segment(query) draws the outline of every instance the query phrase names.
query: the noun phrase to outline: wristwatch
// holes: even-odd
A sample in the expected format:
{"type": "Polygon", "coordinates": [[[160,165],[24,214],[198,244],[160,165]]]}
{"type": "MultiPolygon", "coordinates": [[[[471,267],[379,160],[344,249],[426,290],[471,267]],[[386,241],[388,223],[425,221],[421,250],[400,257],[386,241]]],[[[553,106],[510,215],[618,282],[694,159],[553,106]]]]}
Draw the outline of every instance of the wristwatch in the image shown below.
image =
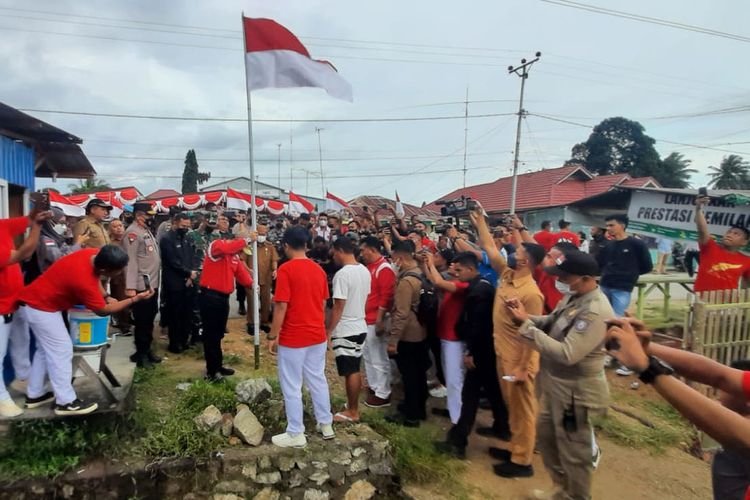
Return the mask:
{"type": "Polygon", "coordinates": [[[651,384],[659,375],[671,375],[674,373],[674,369],[669,364],[654,356],[649,356],[649,364],[646,370],[645,370],[639,374],[639,379],[646,384],[651,384]]]}

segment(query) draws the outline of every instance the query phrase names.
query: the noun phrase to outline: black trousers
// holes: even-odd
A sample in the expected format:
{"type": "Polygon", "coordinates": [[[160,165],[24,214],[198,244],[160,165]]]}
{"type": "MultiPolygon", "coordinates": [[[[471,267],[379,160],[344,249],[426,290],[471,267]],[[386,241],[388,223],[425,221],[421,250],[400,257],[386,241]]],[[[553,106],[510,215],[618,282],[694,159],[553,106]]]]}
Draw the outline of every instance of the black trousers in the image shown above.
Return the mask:
{"type": "Polygon", "coordinates": [[[429,345],[430,352],[432,353],[435,364],[436,376],[439,382],[445,387],[445,377],[444,375],[441,357],[442,358],[441,343],[436,331],[428,333],[427,341],[429,345]]]}
{"type": "Polygon", "coordinates": [[[404,389],[403,414],[408,420],[418,420],[426,417],[425,405],[428,397],[427,378],[426,373],[430,366],[428,341],[412,342],[399,341],[396,360],[401,375],[404,389]]]}
{"type": "Polygon", "coordinates": [[[167,320],[169,343],[169,349],[173,351],[181,350],[187,346],[191,327],[192,301],[192,287],[184,287],[183,289],[169,290],[164,290],[165,307],[170,313],[167,320]]]}
{"type": "Polygon", "coordinates": [[[459,447],[466,447],[468,443],[468,437],[473,430],[480,398],[483,392],[490,402],[494,420],[493,427],[496,431],[509,433],[508,413],[500,389],[494,353],[493,355],[484,357],[484,359],[474,358],[476,369],[467,370],[462,391],[462,404],[461,415],[457,424],[448,431],[447,441],[459,447]]]}
{"type": "Polygon", "coordinates": [[[159,293],[156,289],[154,295],[148,299],[135,302],[132,307],[134,322],[134,341],[137,354],[145,355],[150,351],[153,338],[153,333],[154,321],[159,308],[159,293]]]}
{"type": "Polygon", "coordinates": [[[221,348],[221,341],[224,335],[229,313],[229,295],[201,288],[199,301],[201,313],[203,332],[202,338],[203,342],[207,373],[210,376],[216,374],[223,365],[223,356],[221,348]]]}
{"type": "Polygon", "coordinates": [[[691,278],[695,272],[695,264],[700,262],[700,252],[697,250],[687,250],[684,257],[686,270],[691,278]]]}
{"type": "Polygon", "coordinates": [[[240,307],[245,306],[246,302],[246,290],[243,286],[238,283],[236,285],[236,296],[238,303],[242,306],[240,307]]]}

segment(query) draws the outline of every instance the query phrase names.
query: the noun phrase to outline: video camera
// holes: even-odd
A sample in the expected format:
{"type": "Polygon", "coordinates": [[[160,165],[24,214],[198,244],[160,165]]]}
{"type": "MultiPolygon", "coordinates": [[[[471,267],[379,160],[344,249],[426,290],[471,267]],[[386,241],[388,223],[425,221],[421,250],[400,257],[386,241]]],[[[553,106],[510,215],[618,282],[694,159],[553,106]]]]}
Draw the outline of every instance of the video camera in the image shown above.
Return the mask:
{"type": "Polygon", "coordinates": [[[453,217],[448,217],[440,221],[439,220],[440,225],[436,226],[435,231],[438,234],[444,235],[450,228],[454,227],[454,221],[453,217]]]}
{"type": "Polygon", "coordinates": [[[479,206],[476,201],[469,197],[463,196],[459,198],[451,200],[439,200],[434,203],[441,206],[440,212],[442,217],[453,217],[468,216],[468,214],[479,206]]]}

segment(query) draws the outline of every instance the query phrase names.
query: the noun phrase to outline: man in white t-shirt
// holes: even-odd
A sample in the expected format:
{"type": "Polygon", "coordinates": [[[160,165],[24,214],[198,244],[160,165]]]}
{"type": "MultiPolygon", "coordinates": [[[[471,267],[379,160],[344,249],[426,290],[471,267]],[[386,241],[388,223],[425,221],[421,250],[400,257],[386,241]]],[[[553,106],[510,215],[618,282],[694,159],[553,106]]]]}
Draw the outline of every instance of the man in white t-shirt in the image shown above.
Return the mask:
{"type": "Polygon", "coordinates": [[[342,268],[334,275],[332,297],[334,301],[330,322],[327,332],[335,357],[338,373],[345,378],[347,397],[347,408],[334,416],[334,422],[359,422],[358,399],[361,388],[360,362],[363,347],[367,334],[367,325],[365,319],[365,308],[371,285],[371,278],[369,270],[356,260],[354,242],[348,238],[338,238],[333,243],[333,259],[342,268]]]}

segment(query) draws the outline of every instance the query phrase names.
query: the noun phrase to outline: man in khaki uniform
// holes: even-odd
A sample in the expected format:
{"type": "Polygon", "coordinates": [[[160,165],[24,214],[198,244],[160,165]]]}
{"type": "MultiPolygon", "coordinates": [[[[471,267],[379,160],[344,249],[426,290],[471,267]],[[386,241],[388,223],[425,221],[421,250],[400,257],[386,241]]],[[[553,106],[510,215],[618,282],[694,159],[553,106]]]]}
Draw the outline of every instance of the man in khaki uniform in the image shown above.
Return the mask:
{"type": "MultiPolygon", "coordinates": [[[[267,240],[268,228],[265,224],[257,224],[258,274],[257,281],[259,286],[260,312],[259,316],[261,329],[267,333],[270,331],[271,309],[271,289],[278,268],[279,256],[275,246],[267,240]]],[[[253,315],[254,306],[252,288],[248,288],[247,293],[247,331],[251,336],[254,332],[253,315]]],[[[239,238],[246,238],[252,235],[251,228],[245,223],[239,223],[234,227],[241,226],[234,234],[239,238]]],[[[252,247],[248,246],[243,251],[240,256],[247,267],[252,271],[252,247]]]]}
{"type": "Polygon", "coordinates": [[[129,358],[140,366],[148,366],[152,363],[157,363],[162,360],[151,351],[154,321],[159,307],[158,295],[161,263],[159,246],[148,225],[156,213],[149,203],[141,202],[133,204],[134,222],[126,229],[123,247],[130,258],[125,272],[126,294],[131,297],[148,289],[143,276],[148,275],[150,282],[150,288],[156,292],[148,299],[139,301],[132,305],[135,328],[134,336],[136,352],[129,358]]]}
{"type": "Polygon", "coordinates": [[[614,310],[598,286],[595,276],[600,273],[594,257],[579,251],[572,251],[557,259],[557,265],[544,268],[547,273],[558,276],[561,283],[571,289],[548,316],[530,316],[519,301],[508,301],[508,308],[521,325],[520,332],[522,338],[540,352],[541,358],[539,381],[541,389],[541,408],[538,424],[538,444],[546,467],[558,489],[553,498],[583,500],[591,499],[592,449],[592,415],[605,413],[609,403],[609,390],[604,371],[604,353],[602,349],[608,325],[606,321],[615,318],[614,310]]]}
{"type": "Polygon", "coordinates": [[[110,243],[110,238],[103,224],[103,220],[108,217],[112,207],[100,199],[94,198],[87,203],[85,217],[76,223],[73,229],[73,238],[75,242],[81,235],[85,235],[84,243],[80,246],[90,248],[100,248],[110,243]]]}

